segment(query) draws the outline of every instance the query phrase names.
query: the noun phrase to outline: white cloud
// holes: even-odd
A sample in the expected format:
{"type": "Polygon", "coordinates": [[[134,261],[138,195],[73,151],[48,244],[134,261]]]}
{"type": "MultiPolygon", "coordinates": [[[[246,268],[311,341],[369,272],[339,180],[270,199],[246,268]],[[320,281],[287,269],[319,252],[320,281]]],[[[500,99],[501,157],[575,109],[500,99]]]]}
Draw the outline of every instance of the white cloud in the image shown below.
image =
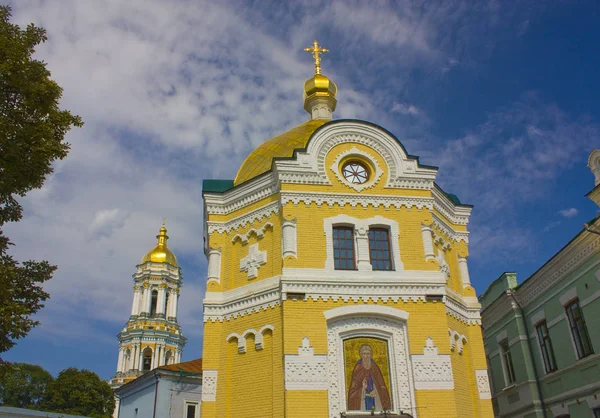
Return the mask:
{"type": "Polygon", "coordinates": [[[559,211],[558,213],[562,216],[566,218],[570,218],[574,217],[578,215],[578,209],[574,208],[567,208],[569,209],[564,209],[559,211]]]}
{"type": "Polygon", "coordinates": [[[393,112],[400,113],[404,115],[409,115],[416,116],[420,114],[421,110],[414,105],[410,104],[398,103],[398,102],[393,104],[391,111],[393,112]]]}

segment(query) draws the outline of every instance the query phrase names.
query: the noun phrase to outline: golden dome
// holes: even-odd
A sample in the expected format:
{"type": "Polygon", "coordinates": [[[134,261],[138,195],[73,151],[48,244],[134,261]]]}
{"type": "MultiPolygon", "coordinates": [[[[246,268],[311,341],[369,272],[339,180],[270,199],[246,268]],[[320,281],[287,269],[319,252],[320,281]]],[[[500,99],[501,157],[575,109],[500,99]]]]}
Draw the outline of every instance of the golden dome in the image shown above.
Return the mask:
{"type": "Polygon", "coordinates": [[[312,134],[321,126],[327,122],[327,120],[310,120],[298,126],[261,144],[253,151],[249,155],[242,164],[238,172],[234,181],[234,185],[236,186],[271,170],[273,158],[280,157],[292,157],[295,149],[300,149],[305,148],[312,134]]]}
{"type": "Polygon", "coordinates": [[[325,76],[321,74],[315,74],[315,76],[306,81],[304,85],[304,100],[313,95],[322,96],[330,96],[334,98],[336,96],[338,89],[335,83],[325,76]]]}
{"type": "Polygon", "coordinates": [[[141,264],[149,262],[160,263],[166,263],[175,267],[178,267],[177,259],[173,252],[167,247],[167,241],[169,237],[167,235],[167,228],[163,225],[160,230],[159,235],[157,235],[158,243],[156,247],[144,255],[142,259],[141,264]]]}

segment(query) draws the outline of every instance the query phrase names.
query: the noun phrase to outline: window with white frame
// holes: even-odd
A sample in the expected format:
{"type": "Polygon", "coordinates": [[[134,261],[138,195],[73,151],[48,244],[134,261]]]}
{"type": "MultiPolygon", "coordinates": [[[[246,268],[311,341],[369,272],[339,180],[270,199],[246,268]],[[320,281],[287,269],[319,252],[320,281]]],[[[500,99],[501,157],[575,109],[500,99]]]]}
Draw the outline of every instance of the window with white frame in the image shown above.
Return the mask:
{"type": "Polygon", "coordinates": [[[504,372],[506,386],[514,384],[516,380],[512,358],[512,353],[511,355],[509,344],[507,338],[499,343],[500,345],[502,364],[504,372]]]}
{"type": "Polygon", "coordinates": [[[388,228],[376,227],[369,227],[369,242],[370,260],[373,270],[393,270],[392,265],[389,231],[388,228]]]}
{"type": "Polygon", "coordinates": [[[580,306],[579,299],[575,299],[568,304],[565,308],[574,344],[576,349],[577,355],[579,359],[586,357],[594,353],[582,311],[580,306]]]}
{"type": "Polygon", "coordinates": [[[324,219],[327,255],[324,268],[332,270],[387,271],[400,271],[404,269],[400,256],[400,249],[398,244],[399,230],[397,222],[380,216],[364,219],[359,219],[344,215],[324,219]]]}
{"type": "Polygon", "coordinates": [[[185,401],[185,403],[184,418],[199,418],[199,404],[200,403],[196,402],[185,401]]]}
{"type": "Polygon", "coordinates": [[[343,226],[333,226],[333,238],[334,260],[335,270],[356,270],[355,256],[354,235],[354,231],[353,227],[343,226]]]}
{"type": "Polygon", "coordinates": [[[546,373],[554,372],[557,368],[555,357],[547,325],[545,319],[536,325],[536,331],[544,365],[546,373]]]}

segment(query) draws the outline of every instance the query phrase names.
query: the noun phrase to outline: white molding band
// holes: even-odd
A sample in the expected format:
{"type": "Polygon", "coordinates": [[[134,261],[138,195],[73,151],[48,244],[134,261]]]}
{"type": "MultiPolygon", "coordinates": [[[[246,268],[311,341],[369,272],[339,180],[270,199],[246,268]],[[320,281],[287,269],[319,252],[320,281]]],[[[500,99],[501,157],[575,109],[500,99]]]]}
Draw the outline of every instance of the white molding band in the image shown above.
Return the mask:
{"type": "Polygon", "coordinates": [[[256,229],[252,228],[244,234],[237,234],[232,238],[231,242],[233,243],[239,239],[242,244],[247,244],[251,235],[253,234],[256,235],[257,239],[262,239],[267,229],[270,228],[273,230],[273,223],[267,222],[261,227],[256,229]]]}
{"type": "Polygon", "coordinates": [[[395,308],[376,305],[359,305],[355,306],[344,306],[328,310],[323,313],[327,321],[348,316],[357,316],[373,315],[392,318],[393,319],[401,321],[407,321],[409,316],[408,312],[395,308]]]}
{"type": "Polygon", "coordinates": [[[257,209],[238,217],[232,219],[226,222],[206,221],[209,236],[214,232],[218,232],[219,234],[228,233],[233,230],[236,230],[249,224],[251,224],[256,221],[260,221],[264,218],[268,218],[273,214],[278,214],[280,210],[279,202],[276,201],[263,206],[257,209]]]}
{"type": "Polygon", "coordinates": [[[312,192],[300,192],[282,191],[280,194],[281,204],[293,203],[296,207],[301,202],[307,206],[313,203],[320,207],[325,204],[332,208],[335,205],[343,206],[348,205],[355,207],[361,207],[365,208],[371,205],[375,207],[383,206],[387,209],[394,207],[397,209],[404,207],[408,209],[415,207],[420,210],[426,208],[431,210],[435,199],[427,197],[395,196],[391,195],[365,195],[334,193],[312,192]]]}

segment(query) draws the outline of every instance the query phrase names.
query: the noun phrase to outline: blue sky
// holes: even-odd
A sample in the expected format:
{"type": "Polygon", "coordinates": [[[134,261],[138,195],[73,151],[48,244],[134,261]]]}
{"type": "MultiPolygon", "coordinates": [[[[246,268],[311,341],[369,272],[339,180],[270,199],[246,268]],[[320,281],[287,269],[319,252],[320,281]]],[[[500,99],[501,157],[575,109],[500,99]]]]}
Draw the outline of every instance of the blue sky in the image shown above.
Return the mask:
{"type": "Polygon", "coordinates": [[[580,231],[582,223],[594,217],[597,207],[583,195],[593,188],[593,177],[586,165],[589,153],[600,146],[600,103],[598,3],[594,2],[408,1],[281,2],[253,1],[244,2],[76,0],[50,1],[21,0],[13,2],[13,21],[23,25],[32,22],[47,28],[49,39],[36,54],[47,62],[53,77],[64,89],[62,105],[83,117],[86,125],[67,134],[73,150],[41,188],[24,197],[25,219],[5,229],[14,242],[16,259],[46,259],[60,268],[46,287],[52,297],[37,317],[42,323],[4,357],[8,360],[40,364],[54,374],[69,366],[91,369],[107,380],[115,373],[117,358],[116,335],[129,316],[132,298],[132,274],[145,252],[152,248],[163,216],[168,216],[169,244],[180,260],[185,281],[178,314],[188,341],[183,360],[202,356],[202,302],[207,264],[202,251],[202,178],[233,178],[244,157],[259,143],[308,119],[301,100],[303,82],[314,74],[311,57],[302,50],[316,39],[331,51],[323,57],[323,72],[339,86],[337,118],[360,118],[386,127],[424,164],[439,166],[438,184],[475,208],[471,219],[470,270],[473,283],[479,294],[504,271],[516,271],[522,281],[580,231]]]}

